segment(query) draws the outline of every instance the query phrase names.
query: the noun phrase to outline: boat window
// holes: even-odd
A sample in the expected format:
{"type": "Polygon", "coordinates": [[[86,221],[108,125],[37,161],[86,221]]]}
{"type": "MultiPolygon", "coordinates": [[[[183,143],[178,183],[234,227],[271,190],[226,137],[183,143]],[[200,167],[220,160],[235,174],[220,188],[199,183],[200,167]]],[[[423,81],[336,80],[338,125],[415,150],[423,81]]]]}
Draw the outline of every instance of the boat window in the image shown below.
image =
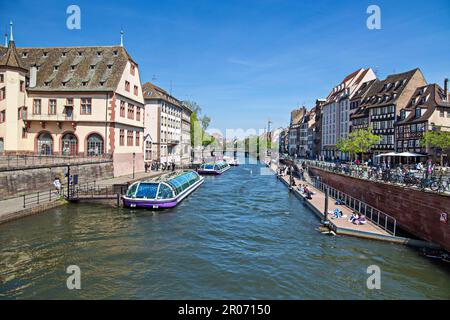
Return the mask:
{"type": "Polygon", "coordinates": [[[141,198],[152,199],[156,198],[157,188],[158,190],[158,184],[156,183],[141,183],[136,193],[136,198],[141,198]]]}
{"type": "Polygon", "coordinates": [[[160,184],[160,187],[158,195],[158,199],[169,199],[174,197],[173,192],[171,188],[164,184],[160,184]]]}
{"type": "Polygon", "coordinates": [[[203,167],[207,170],[213,170],[214,168],[214,166],[212,165],[206,165],[203,167]]]}
{"type": "Polygon", "coordinates": [[[128,190],[126,194],[127,197],[131,197],[134,196],[136,190],[139,184],[140,183],[136,183],[132,185],[131,185],[128,190]]]}

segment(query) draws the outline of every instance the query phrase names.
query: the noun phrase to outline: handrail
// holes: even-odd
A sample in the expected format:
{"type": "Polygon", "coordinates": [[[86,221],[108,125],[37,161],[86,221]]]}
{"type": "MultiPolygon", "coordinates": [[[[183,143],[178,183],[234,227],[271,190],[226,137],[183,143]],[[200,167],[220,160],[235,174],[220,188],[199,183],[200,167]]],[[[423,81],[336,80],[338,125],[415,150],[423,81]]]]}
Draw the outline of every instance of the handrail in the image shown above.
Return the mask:
{"type": "Polygon", "coordinates": [[[321,181],[319,177],[314,177],[312,182],[315,188],[325,193],[327,189],[330,196],[335,199],[339,199],[343,201],[347,207],[361,214],[365,215],[368,220],[380,227],[390,234],[396,236],[397,222],[395,218],[373,207],[364,202],[353,197],[326,184],[321,181]]]}

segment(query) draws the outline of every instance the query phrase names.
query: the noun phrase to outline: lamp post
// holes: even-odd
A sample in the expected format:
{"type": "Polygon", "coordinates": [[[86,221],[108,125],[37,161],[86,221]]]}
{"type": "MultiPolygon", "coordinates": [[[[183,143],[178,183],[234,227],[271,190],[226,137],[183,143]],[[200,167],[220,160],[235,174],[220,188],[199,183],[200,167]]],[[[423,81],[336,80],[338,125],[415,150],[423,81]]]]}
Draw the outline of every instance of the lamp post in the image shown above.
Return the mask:
{"type": "Polygon", "coordinates": [[[135,176],[135,158],[136,154],[137,153],[133,152],[133,173],[132,177],[134,180],[135,176]]]}

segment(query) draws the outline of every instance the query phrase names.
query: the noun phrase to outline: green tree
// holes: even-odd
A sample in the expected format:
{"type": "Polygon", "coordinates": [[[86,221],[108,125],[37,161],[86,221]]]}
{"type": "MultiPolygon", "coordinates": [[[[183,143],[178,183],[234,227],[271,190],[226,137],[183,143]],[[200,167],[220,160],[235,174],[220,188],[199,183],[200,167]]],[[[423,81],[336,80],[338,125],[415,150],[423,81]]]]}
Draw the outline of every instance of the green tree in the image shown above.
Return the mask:
{"type": "Polygon", "coordinates": [[[351,156],[361,154],[361,156],[366,153],[376,144],[381,141],[381,137],[372,133],[370,129],[368,130],[359,130],[353,131],[349,134],[347,139],[342,139],[338,142],[337,147],[341,152],[350,153],[351,156]]]}
{"type": "MultiPolygon", "coordinates": [[[[450,131],[445,131],[441,130],[438,126],[436,129],[425,132],[421,141],[422,146],[432,146],[432,147],[441,149],[443,151],[449,149],[450,149],[450,131]]],[[[441,152],[441,165],[443,165],[443,155],[441,152]]]]}

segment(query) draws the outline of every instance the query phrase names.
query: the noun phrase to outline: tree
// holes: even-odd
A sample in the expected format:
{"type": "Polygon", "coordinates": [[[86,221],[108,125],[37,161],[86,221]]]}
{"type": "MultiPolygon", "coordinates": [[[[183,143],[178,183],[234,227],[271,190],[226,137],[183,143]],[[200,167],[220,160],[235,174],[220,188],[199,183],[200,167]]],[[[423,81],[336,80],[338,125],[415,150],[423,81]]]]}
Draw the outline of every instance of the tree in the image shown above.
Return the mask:
{"type": "MultiPolygon", "coordinates": [[[[432,146],[432,147],[441,149],[443,151],[449,149],[450,149],[450,131],[446,131],[440,130],[440,128],[435,129],[437,130],[432,130],[425,132],[421,141],[422,146],[432,146]]],[[[441,165],[443,165],[443,155],[441,152],[441,165]]]]}
{"type": "Polygon", "coordinates": [[[347,139],[343,139],[339,140],[337,146],[340,151],[345,153],[349,152],[351,156],[354,155],[360,154],[362,155],[366,153],[376,144],[381,141],[381,137],[374,134],[369,130],[357,130],[353,131],[349,134],[347,139]]]}

